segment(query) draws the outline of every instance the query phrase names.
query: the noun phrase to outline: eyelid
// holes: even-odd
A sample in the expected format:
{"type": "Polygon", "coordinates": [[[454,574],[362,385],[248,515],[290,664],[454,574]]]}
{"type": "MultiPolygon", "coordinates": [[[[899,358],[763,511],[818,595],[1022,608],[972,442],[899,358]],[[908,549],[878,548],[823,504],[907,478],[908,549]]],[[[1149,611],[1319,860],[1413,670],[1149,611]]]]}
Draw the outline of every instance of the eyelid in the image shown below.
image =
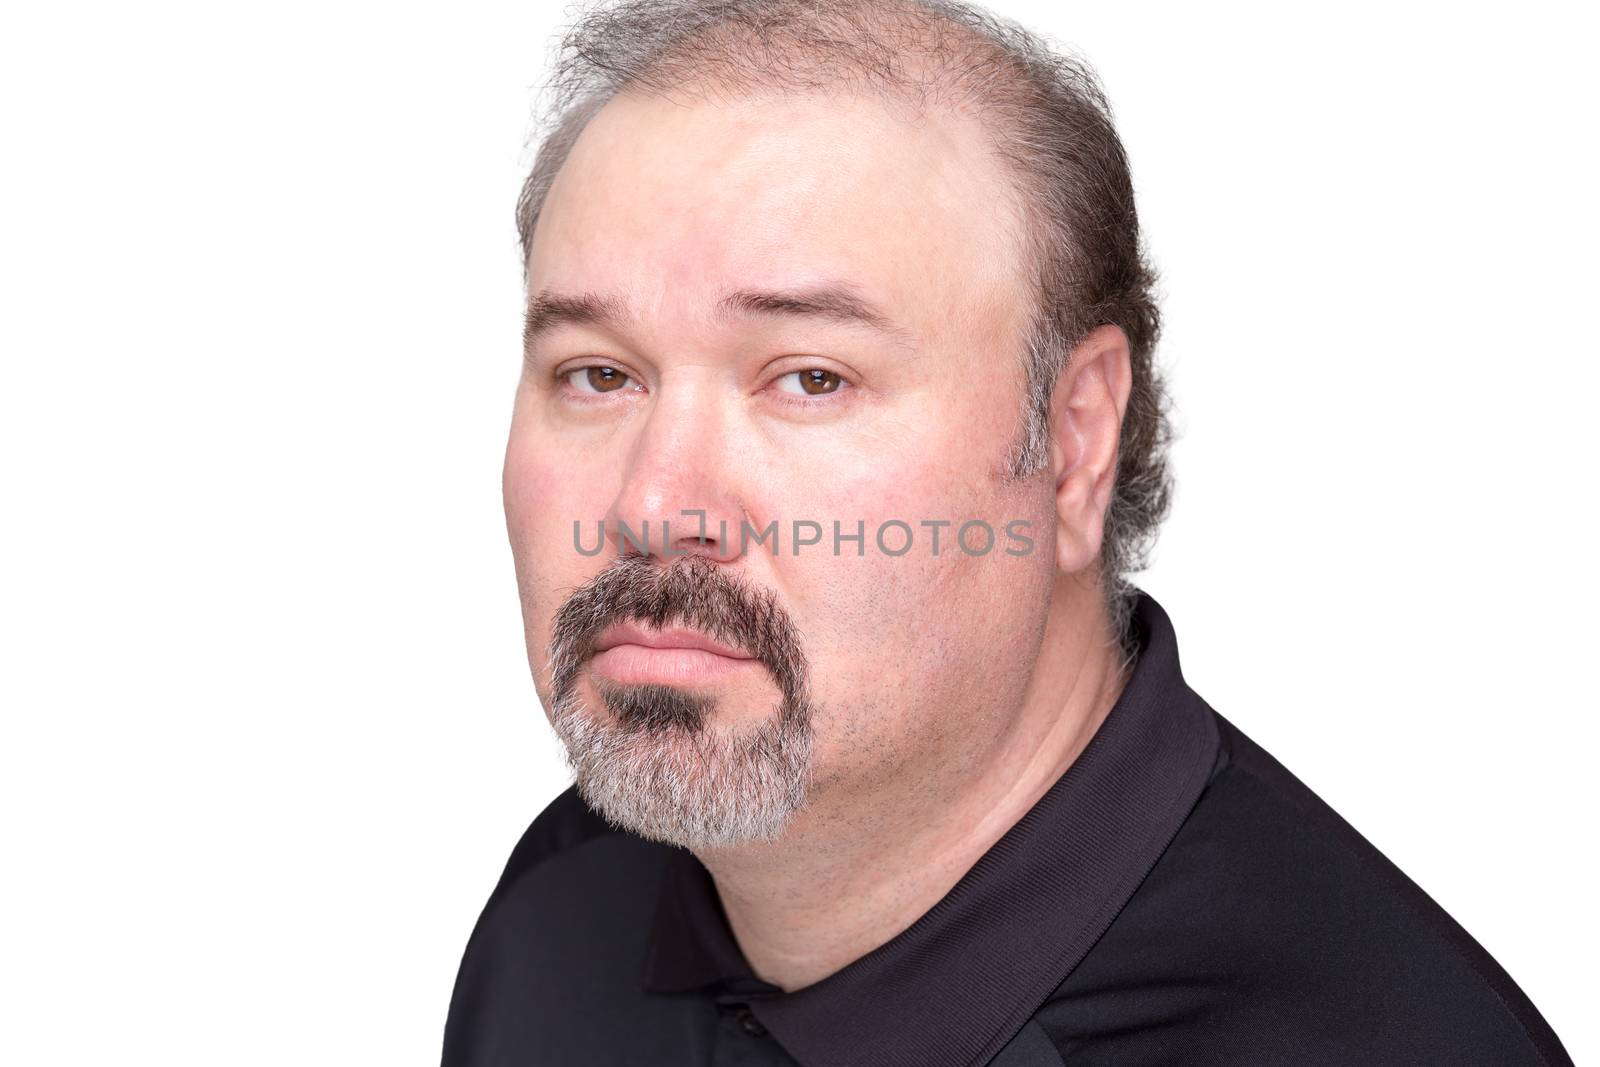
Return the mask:
{"type": "MultiPolygon", "coordinates": [[[[768,384],[778,396],[780,403],[799,408],[817,408],[840,402],[843,395],[860,388],[851,375],[830,365],[827,361],[809,357],[807,361],[794,364],[775,375],[768,384]],[[832,392],[808,395],[803,390],[795,392],[775,387],[781,380],[814,370],[821,370],[838,378],[839,384],[832,392]]],[[[553,371],[555,387],[559,394],[573,403],[603,403],[611,394],[635,393],[643,390],[643,384],[637,376],[616,362],[600,357],[586,357],[580,362],[565,362],[553,371]],[[617,371],[630,384],[608,391],[592,391],[579,388],[571,383],[571,375],[597,368],[606,368],[617,371]]]]}
{"type": "Polygon", "coordinates": [[[797,376],[802,376],[814,371],[821,371],[839,379],[841,385],[851,384],[847,376],[839,372],[823,366],[808,366],[782,371],[772,381],[779,382],[797,376]]]}
{"type": "Polygon", "coordinates": [[[623,393],[637,391],[644,385],[638,376],[614,362],[598,357],[586,357],[585,361],[562,365],[555,370],[554,377],[557,389],[564,394],[583,398],[587,400],[605,397],[614,393],[623,393]],[[573,374],[597,368],[612,369],[621,375],[630,384],[612,391],[592,391],[580,389],[570,383],[573,374]]]}
{"type": "Polygon", "coordinates": [[[772,386],[781,403],[802,408],[813,408],[842,402],[841,396],[859,388],[849,375],[823,362],[814,361],[783,370],[772,379],[772,386]],[[792,376],[804,374],[813,370],[821,370],[840,379],[838,386],[830,392],[818,394],[808,394],[803,391],[792,391],[779,387],[778,383],[792,376]]]}
{"type": "Polygon", "coordinates": [[[626,367],[611,359],[599,356],[583,356],[561,361],[552,372],[556,378],[562,378],[578,370],[583,370],[595,367],[604,367],[616,370],[627,375],[631,378],[635,377],[626,367]]]}

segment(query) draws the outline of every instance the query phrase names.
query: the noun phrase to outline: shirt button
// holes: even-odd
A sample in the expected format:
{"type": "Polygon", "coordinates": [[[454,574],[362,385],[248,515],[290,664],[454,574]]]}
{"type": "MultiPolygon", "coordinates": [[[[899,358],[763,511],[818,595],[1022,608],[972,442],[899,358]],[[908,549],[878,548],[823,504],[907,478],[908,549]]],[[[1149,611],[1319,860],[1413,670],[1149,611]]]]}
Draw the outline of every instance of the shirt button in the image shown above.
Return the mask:
{"type": "Polygon", "coordinates": [[[765,1036],[767,1031],[763,1024],[756,1018],[750,1008],[742,1005],[736,1013],[736,1018],[743,1031],[753,1036],[765,1036]]]}

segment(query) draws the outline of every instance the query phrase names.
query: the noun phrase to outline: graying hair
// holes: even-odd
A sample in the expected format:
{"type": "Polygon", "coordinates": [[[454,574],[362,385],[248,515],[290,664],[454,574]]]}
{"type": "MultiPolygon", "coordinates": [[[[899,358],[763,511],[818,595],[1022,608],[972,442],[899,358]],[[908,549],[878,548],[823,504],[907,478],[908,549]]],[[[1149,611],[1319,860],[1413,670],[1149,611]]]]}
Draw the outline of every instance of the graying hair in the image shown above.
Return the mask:
{"type": "Polygon", "coordinates": [[[1114,490],[1104,523],[1099,572],[1110,629],[1127,657],[1133,653],[1131,574],[1143,569],[1173,495],[1167,455],[1174,436],[1164,379],[1152,359],[1161,324],[1154,288],[1157,277],[1142,248],[1128,162],[1099,79],[1086,61],[1013,22],[958,0],[625,0],[587,4],[559,43],[541,109],[542,142],[516,207],[525,271],[540,210],[556,174],[588,121],[621,90],[668,95],[675,90],[727,91],[867,88],[891,100],[975,107],[1017,187],[1010,191],[1024,221],[1020,236],[1030,265],[1031,313],[1021,353],[1026,401],[1019,431],[1006,453],[1006,474],[1016,480],[1036,474],[1050,463],[1050,412],[1053,389],[1076,344],[1100,324],[1118,325],[1126,336],[1131,354],[1131,391],[1120,434],[1114,490]]]}

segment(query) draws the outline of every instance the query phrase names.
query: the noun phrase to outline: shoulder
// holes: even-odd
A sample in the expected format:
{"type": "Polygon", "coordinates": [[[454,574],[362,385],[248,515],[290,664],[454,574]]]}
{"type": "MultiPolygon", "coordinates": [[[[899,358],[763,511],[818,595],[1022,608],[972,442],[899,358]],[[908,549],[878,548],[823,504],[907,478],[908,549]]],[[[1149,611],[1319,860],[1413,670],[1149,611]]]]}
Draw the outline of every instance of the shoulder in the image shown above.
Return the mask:
{"type": "Polygon", "coordinates": [[[664,846],[644,840],[608,823],[584,802],[574,785],[567,787],[531,822],[512,850],[503,871],[484,908],[475,941],[487,925],[521,919],[531,914],[549,914],[549,908],[558,906],[567,918],[581,913],[599,897],[610,897],[618,886],[625,886],[637,897],[642,879],[657,870],[664,846]]]}
{"type": "Polygon", "coordinates": [[[610,826],[582,802],[574,787],[557,796],[532,822],[517,843],[470,936],[460,964],[445,1026],[445,1063],[495,1062],[489,1048],[538,1047],[538,1042],[552,1040],[553,1020],[596,1012],[596,1006],[628,1005],[655,905],[665,847],[610,826]]]}
{"type": "Polygon", "coordinates": [[[533,820],[515,845],[489,902],[490,907],[510,888],[541,866],[592,841],[620,833],[584,803],[573,784],[557,796],[533,820]]]}
{"type": "Polygon", "coordinates": [[[1106,934],[1063,985],[1049,1009],[1062,1022],[1061,995],[1070,991],[1092,1005],[1102,996],[1099,1012],[1134,1031],[1111,1062],[1136,1062],[1182,1050],[1190,1062],[1567,1064],[1571,1062],[1543,1017],[1495,960],[1427,894],[1273,757],[1218,714],[1222,743],[1214,775],[1178,835],[1106,934]]]}

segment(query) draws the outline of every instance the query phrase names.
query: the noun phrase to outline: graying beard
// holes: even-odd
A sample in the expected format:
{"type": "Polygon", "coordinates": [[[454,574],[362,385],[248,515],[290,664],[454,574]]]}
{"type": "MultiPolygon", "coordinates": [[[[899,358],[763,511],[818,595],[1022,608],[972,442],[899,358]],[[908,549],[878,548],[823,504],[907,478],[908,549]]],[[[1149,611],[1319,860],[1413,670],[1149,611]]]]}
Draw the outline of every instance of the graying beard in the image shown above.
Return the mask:
{"type": "Polygon", "coordinates": [[[689,729],[669,722],[652,729],[629,728],[589,708],[573,687],[554,703],[552,723],[562,742],[580,794],[590,807],[613,825],[643,837],[692,849],[775,839],[793,815],[804,806],[810,790],[813,737],[809,710],[784,701],[777,716],[750,731],[728,732],[713,728],[689,729]]]}

